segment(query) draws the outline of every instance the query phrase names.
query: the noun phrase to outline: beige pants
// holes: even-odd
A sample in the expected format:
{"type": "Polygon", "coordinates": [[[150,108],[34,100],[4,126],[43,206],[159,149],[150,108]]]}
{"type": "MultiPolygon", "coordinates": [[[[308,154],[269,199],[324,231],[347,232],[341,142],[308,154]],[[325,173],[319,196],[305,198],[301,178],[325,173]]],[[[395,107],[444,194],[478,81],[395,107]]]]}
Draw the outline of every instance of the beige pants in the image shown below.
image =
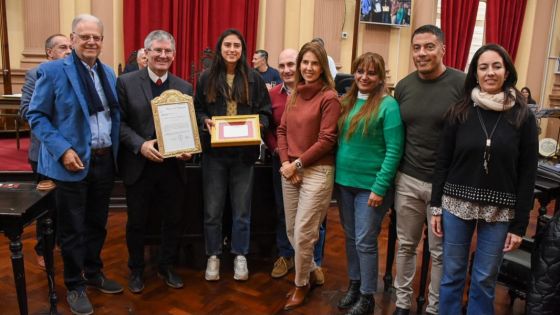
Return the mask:
{"type": "MultiPolygon", "coordinates": [[[[410,309],[413,301],[413,291],[412,284],[416,269],[416,253],[419,242],[423,235],[424,224],[431,221],[431,213],[429,206],[431,195],[431,183],[425,182],[403,173],[397,172],[395,188],[395,206],[397,217],[397,236],[399,242],[396,261],[397,265],[397,273],[394,283],[397,298],[396,306],[405,309],[410,309]]],[[[438,315],[439,290],[442,272],[442,239],[434,235],[428,224],[428,239],[432,262],[431,269],[431,278],[429,288],[427,312],[438,315]]]]}
{"type": "Polygon", "coordinates": [[[295,283],[298,286],[305,286],[309,281],[309,273],[317,268],[313,259],[313,249],[319,237],[319,228],[326,215],[331,199],[334,180],[333,166],[321,165],[317,165],[302,169],[300,174],[302,177],[302,183],[298,186],[293,185],[286,179],[282,177],[282,184],[287,236],[295,252],[295,272],[296,270],[295,283]]]}

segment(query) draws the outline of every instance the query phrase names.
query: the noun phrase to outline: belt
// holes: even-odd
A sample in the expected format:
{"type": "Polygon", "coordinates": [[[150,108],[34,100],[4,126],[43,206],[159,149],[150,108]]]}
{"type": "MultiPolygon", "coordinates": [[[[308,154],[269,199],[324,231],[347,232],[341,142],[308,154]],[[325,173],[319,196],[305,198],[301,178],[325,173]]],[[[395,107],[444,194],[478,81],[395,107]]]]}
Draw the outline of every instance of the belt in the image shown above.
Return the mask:
{"type": "Polygon", "coordinates": [[[108,154],[111,152],[112,148],[109,146],[110,147],[100,148],[96,148],[98,149],[92,148],[91,151],[92,156],[103,156],[108,154]]]}

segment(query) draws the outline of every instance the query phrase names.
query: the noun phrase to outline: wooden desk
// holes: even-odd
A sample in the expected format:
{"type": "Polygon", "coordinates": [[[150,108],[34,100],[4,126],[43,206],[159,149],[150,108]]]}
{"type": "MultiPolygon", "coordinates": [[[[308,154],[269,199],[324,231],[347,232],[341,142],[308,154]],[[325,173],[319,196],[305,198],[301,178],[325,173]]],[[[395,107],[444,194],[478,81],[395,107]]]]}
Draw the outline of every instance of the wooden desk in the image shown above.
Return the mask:
{"type": "Polygon", "coordinates": [[[552,200],[555,200],[555,208],[554,212],[558,211],[559,207],[560,187],[560,182],[555,181],[550,179],[541,177],[542,176],[537,175],[535,186],[536,190],[535,197],[539,202],[538,216],[535,237],[541,229],[545,224],[544,217],[547,213],[547,208],[549,204],[552,200]]]}
{"type": "Polygon", "coordinates": [[[53,257],[52,250],[54,246],[54,238],[49,211],[54,209],[52,196],[49,191],[39,191],[35,189],[36,185],[33,183],[5,183],[0,183],[0,229],[10,241],[11,258],[20,314],[24,315],[28,314],[25,274],[21,237],[24,227],[30,224],[40,218],[43,218],[45,254],[46,271],[48,279],[50,303],[50,314],[58,314],[56,307],[57,297],[54,288],[54,278],[53,257]]]}
{"type": "MultiPolygon", "coordinates": [[[[251,238],[250,253],[265,256],[275,255],[277,213],[274,198],[274,192],[272,184],[272,168],[270,164],[255,164],[251,211],[251,238]]],[[[194,266],[202,268],[206,263],[204,240],[204,208],[201,166],[195,162],[186,166],[187,183],[185,190],[185,203],[183,209],[183,216],[181,220],[181,243],[184,248],[192,252],[188,256],[192,258],[194,266]]],[[[160,242],[162,216],[159,211],[149,211],[145,239],[146,244],[156,244],[160,242]]],[[[230,201],[228,196],[224,212],[222,228],[223,236],[227,241],[223,252],[227,252],[226,248],[230,246],[232,218],[230,201]]]]}

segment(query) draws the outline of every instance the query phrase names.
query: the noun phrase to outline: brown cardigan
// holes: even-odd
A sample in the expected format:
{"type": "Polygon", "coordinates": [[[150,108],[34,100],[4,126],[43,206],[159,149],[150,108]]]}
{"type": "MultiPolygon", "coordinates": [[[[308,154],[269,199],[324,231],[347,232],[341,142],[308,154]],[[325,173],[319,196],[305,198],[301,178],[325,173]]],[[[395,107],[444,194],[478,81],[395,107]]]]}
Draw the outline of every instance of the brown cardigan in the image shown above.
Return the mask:
{"type": "Polygon", "coordinates": [[[341,110],[340,102],[335,91],[330,89],[323,90],[324,84],[320,79],[310,84],[301,83],[297,87],[297,97],[294,105],[290,105],[289,100],[277,131],[278,141],[278,148],[281,162],[292,161],[299,158],[305,168],[314,165],[334,165],[334,148],[337,142],[337,125],[341,110]]]}

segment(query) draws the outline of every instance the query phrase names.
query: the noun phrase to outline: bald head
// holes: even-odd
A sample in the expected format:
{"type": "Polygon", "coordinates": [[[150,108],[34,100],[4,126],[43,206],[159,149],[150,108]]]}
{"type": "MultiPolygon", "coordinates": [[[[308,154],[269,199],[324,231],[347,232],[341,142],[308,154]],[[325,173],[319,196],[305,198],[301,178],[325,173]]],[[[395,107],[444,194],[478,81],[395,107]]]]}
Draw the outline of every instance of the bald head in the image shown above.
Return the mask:
{"type": "Polygon", "coordinates": [[[295,81],[295,77],[298,51],[294,49],[289,48],[282,51],[279,56],[278,67],[279,72],[282,79],[285,85],[286,85],[290,88],[294,88],[295,81]]]}

